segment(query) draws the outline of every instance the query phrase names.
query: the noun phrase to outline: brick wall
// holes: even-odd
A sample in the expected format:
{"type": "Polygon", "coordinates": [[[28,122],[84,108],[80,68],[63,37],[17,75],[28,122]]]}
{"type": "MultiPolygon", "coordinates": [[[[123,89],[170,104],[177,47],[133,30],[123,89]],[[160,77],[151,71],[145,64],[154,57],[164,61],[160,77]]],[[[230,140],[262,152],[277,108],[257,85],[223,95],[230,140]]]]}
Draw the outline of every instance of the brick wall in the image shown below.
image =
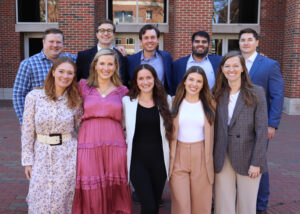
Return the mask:
{"type": "Polygon", "coordinates": [[[95,19],[95,0],[84,0],[86,1],[78,0],[60,0],[58,4],[58,12],[59,28],[64,32],[65,40],[65,51],[76,54],[78,50],[79,51],[87,49],[95,45],[96,44],[95,37],[95,24],[96,26],[95,19]]]}
{"type": "Polygon", "coordinates": [[[284,35],[283,40],[284,40],[283,51],[283,63],[282,67],[284,72],[283,71],[283,75],[285,82],[285,97],[292,98],[300,98],[300,0],[286,0],[285,19],[284,31],[284,35]]]}
{"type": "Polygon", "coordinates": [[[191,53],[191,37],[194,32],[201,30],[206,30],[211,36],[212,28],[212,16],[213,6],[212,1],[202,0],[170,0],[169,11],[169,22],[170,30],[168,34],[166,34],[166,39],[165,44],[166,50],[170,51],[172,55],[174,60],[191,53]]]}
{"type": "Polygon", "coordinates": [[[10,88],[12,87],[19,64],[22,59],[23,55],[20,50],[23,50],[22,43],[20,42],[21,38],[20,33],[16,33],[15,30],[16,17],[15,13],[16,9],[15,10],[16,5],[15,0],[7,0],[5,1],[0,1],[0,30],[1,28],[0,38],[0,88],[10,88]]]}
{"type": "Polygon", "coordinates": [[[259,46],[261,51],[269,57],[278,61],[282,66],[283,46],[284,30],[285,4],[286,0],[261,0],[260,23],[261,29],[260,38],[260,42],[259,46]]]}

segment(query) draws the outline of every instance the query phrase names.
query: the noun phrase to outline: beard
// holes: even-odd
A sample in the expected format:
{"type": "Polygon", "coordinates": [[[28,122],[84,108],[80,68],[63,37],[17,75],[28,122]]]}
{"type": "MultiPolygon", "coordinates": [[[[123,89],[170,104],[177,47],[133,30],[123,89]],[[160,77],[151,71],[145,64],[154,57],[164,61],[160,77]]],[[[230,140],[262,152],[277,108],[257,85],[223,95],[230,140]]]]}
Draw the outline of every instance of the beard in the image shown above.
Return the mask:
{"type": "Polygon", "coordinates": [[[208,52],[208,47],[204,49],[205,50],[201,53],[197,52],[196,48],[194,47],[192,47],[192,54],[198,58],[202,58],[206,56],[208,52]]]}

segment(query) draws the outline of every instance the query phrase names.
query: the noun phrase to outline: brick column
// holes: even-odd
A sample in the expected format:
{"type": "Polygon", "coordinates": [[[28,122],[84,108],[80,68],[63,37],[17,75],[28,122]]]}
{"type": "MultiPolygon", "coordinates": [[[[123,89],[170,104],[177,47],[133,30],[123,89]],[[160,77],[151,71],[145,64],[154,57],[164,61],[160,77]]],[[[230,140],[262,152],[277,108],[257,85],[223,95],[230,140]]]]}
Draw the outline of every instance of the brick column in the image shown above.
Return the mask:
{"type": "Polygon", "coordinates": [[[202,0],[169,0],[169,27],[170,25],[169,33],[165,34],[165,44],[166,50],[170,52],[175,60],[191,53],[191,37],[194,32],[201,30],[206,30],[211,36],[212,32],[212,19],[213,5],[212,1],[202,0]]]}
{"type": "Polygon", "coordinates": [[[96,9],[95,0],[87,0],[83,1],[79,0],[59,0],[58,11],[59,28],[64,32],[65,40],[65,52],[76,53],[79,51],[84,50],[90,48],[96,44],[95,33],[96,26],[95,19],[96,9]]]}
{"type": "Polygon", "coordinates": [[[0,92],[0,98],[5,99],[10,99],[10,97],[3,96],[8,92],[5,90],[10,90],[13,86],[14,81],[19,65],[20,61],[24,58],[24,54],[20,50],[23,43],[23,38],[20,34],[15,32],[16,16],[16,4],[14,0],[9,0],[5,1],[0,1],[0,27],[1,31],[0,36],[0,92]]]}
{"type": "Polygon", "coordinates": [[[284,42],[283,51],[283,62],[282,66],[284,81],[285,79],[285,93],[284,112],[289,114],[300,115],[300,0],[286,0],[285,20],[284,31],[284,37],[282,38],[284,42]]]}

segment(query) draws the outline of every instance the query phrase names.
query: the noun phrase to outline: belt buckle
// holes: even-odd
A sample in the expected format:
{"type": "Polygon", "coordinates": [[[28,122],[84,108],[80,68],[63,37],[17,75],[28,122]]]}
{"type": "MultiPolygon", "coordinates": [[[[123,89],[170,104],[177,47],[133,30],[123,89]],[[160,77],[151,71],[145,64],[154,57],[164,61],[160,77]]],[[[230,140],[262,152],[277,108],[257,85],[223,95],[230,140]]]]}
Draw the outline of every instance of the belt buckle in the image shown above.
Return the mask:
{"type": "Polygon", "coordinates": [[[55,146],[62,145],[62,134],[56,133],[58,134],[55,133],[53,134],[49,134],[50,137],[55,137],[55,136],[59,137],[59,143],[57,144],[50,144],[51,146],[55,146]]]}

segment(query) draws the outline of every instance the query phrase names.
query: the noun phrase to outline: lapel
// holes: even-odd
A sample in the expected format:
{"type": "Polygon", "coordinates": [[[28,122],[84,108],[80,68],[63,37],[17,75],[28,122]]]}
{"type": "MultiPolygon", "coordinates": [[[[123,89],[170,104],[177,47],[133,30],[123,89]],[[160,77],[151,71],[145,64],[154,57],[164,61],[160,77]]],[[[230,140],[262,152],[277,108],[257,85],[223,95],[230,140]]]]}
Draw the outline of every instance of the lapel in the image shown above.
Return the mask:
{"type": "Polygon", "coordinates": [[[130,98],[129,101],[130,107],[128,108],[129,114],[127,115],[131,115],[125,120],[128,120],[128,125],[131,127],[128,129],[133,131],[131,132],[129,137],[131,137],[128,139],[133,139],[135,131],[136,123],[137,106],[138,104],[138,98],[131,100],[130,102],[130,98]]]}
{"type": "Polygon", "coordinates": [[[262,61],[262,56],[258,54],[255,59],[251,68],[249,72],[250,78],[252,80],[255,74],[259,69],[260,65],[262,61]]]}
{"type": "Polygon", "coordinates": [[[97,45],[95,46],[91,49],[89,53],[90,55],[91,63],[94,58],[98,50],[97,47],[97,45]]]}
{"type": "MultiPolygon", "coordinates": [[[[230,128],[231,128],[237,119],[241,110],[244,108],[245,103],[243,98],[242,95],[243,92],[241,90],[238,96],[238,99],[237,99],[235,107],[233,113],[233,115],[230,122],[229,127],[230,128]]],[[[229,108],[226,105],[227,109],[229,108]]],[[[228,116],[228,111],[227,114],[228,116]]]]}
{"type": "Polygon", "coordinates": [[[220,103],[221,104],[217,105],[219,109],[218,116],[222,118],[221,120],[221,124],[222,124],[224,130],[227,130],[228,124],[227,126],[228,120],[228,90],[226,89],[225,88],[224,93],[221,100],[220,99],[220,103]]]}

